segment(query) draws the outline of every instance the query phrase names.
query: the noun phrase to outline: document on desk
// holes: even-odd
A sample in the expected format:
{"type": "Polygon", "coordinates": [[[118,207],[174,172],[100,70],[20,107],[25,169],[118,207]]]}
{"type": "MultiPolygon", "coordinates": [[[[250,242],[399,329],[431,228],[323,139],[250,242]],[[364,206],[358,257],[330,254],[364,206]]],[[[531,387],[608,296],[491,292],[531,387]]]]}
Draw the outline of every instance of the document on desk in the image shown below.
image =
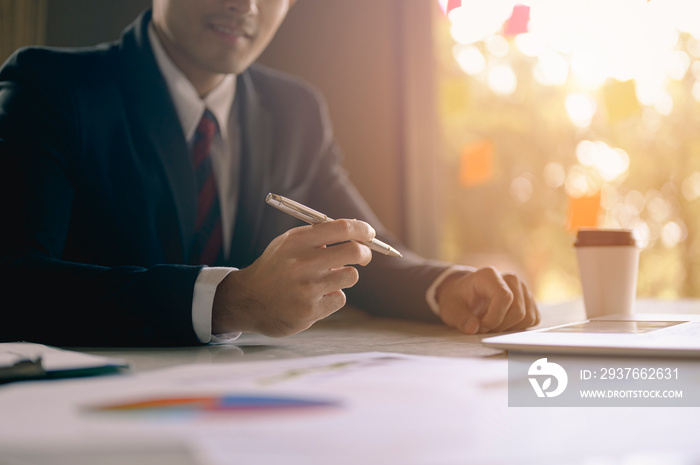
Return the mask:
{"type": "Polygon", "coordinates": [[[479,434],[464,432],[465,419],[481,409],[476,391],[494,386],[506,387],[506,362],[382,353],[350,353],[315,357],[233,363],[185,365],[126,376],[62,381],[58,383],[25,383],[0,387],[0,451],[22,459],[33,458],[40,452],[49,457],[62,452],[69,454],[100,449],[125,451],[143,448],[145,442],[188,444],[195,451],[203,451],[208,458],[200,463],[231,463],[231,457],[254,463],[278,463],[283,455],[285,464],[348,463],[336,453],[346,448],[349,441],[363,444],[353,462],[365,463],[372,453],[393,450],[397,443],[403,443],[397,457],[400,463],[412,463],[400,460],[423,452],[427,443],[440,447],[469,445],[479,434]],[[303,452],[312,450],[321,462],[314,462],[303,452]]]}
{"type": "MultiPolygon", "coordinates": [[[[227,465],[231,463],[306,465],[377,463],[384,465],[421,465],[559,463],[594,463],[583,459],[613,457],[608,463],[637,463],[624,454],[673,453],[697,452],[697,432],[700,428],[700,415],[686,409],[636,409],[508,408],[507,360],[456,358],[370,352],[260,361],[185,365],[129,375],[43,382],[16,383],[0,386],[0,457],[11,463],[78,465],[98,463],[125,464],[162,463],[190,465],[227,465]],[[285,408],[268,408],[277,398],[288,403],[285,408]],[[210,408],[212,400],[224,402],[210,408]],[[299,400],[298,408],[286,408],[299,400]]],[[[697,453],[684,461],[668,459],[649,463],[696,464],[700,458],[697,453]]]]}
{"type": "Polygon", "coordinates": [[[114,372],[127,367],[127,363],[122,360],[66,350],[40,344],[25,342],[18,342],[14,343],[0,343],[0,383],[25,379],[54,378],[64,377],[85,376],[114,372]]]}

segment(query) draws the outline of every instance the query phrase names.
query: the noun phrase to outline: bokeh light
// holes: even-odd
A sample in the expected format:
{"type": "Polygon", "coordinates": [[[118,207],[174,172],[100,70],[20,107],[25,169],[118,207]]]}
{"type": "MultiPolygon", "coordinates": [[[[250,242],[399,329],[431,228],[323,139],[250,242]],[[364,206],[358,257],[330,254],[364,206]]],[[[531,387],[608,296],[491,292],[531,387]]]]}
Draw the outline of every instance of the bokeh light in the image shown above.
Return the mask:
{"type": "Polygon", "coordinates": [[[445,198],[455,199],[446,215],[446,259],[460,261],[459,253],[493,251],[513,257],[516,267],[524,270],[539,300],[578,295],[580,291],[572,248],[572,225],[591,224],[599,227],[631,228],[644,251],[640,263],[639,295],[671,297],[687,296],[700,297],[700,131],[700,2],[696,0],[495,0],[490,2],[439,0],[444,12],[438,20],[437,54],[444,58],[439,73],[443,106],[451,112],[441,115],[446,164],[459,163],[460,178],[469,178],[469,167],[463,163],[465,149],[476,140],[491,140],[488,177],[481,176],[479,183],[444,182],[445,198]]]}

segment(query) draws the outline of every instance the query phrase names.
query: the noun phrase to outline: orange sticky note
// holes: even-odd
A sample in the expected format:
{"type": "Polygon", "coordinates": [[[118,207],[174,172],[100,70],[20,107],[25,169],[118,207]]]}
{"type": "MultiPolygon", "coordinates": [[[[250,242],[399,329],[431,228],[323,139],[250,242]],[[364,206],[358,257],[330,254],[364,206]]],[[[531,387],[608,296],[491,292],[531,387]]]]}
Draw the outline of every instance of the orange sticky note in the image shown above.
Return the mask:
{"type": "Polygon", "coordinates": [[[511,16],[504,24],[503,32],[505,36],[513,36],[518,34],[527,32],[530,15],[530,7],[525,5],[514,5],[511,16]]]}
{"type": "Polygon", "coordinates": [[[601,192],[599,191],[593,195],[577,198],[569,197],[569,204],[567,221],[566,230],[573,232],[583,228],[593,228],[598,227],[601,205],[601,192]]]}
{"type": "Polygon", "coordinates": [[[608,119],[611,122],[616,122],[639,113],[641,109],[640,105],[636,96],[636,86],[634,80],[620,81],[612,79],[608,82],[603,90],[608,119]]]}
{"type": "Polygon", "coordinates": [[[471,187],[483,184],[491,180],[494,175],[494,146],[492,140],[484,139],[477,142],[465,145],[461,152],[461,163],[459,173],[459,180],[461,185],[465,187],[471,187]]]}

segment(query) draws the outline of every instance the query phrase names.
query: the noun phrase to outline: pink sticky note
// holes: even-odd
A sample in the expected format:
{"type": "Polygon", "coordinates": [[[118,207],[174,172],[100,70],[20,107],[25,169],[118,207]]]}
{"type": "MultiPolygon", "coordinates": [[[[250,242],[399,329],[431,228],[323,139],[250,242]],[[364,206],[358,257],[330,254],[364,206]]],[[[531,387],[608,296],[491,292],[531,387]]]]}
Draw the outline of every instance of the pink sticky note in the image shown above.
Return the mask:
{"type": "Polygon", "coordinates": [[[462,0],[448,0],[446,5],[445,12],[447,15],[452,10],[461,6],[462,0]]]}
{"type": "Polygon", "coordinates": [[[525,5],[515,5],[510,18],[504,23],[504,36],[513,36],[518,34],[527,32],[530,13],[530,7],[525,5]]]}

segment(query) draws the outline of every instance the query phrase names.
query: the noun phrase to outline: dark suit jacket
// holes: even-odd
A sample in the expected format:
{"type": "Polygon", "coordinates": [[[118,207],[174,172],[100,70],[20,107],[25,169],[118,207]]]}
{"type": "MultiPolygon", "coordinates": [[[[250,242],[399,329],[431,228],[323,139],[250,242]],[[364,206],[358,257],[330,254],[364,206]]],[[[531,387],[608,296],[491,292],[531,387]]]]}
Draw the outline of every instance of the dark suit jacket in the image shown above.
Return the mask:
{"type": "MultiPolygon", "coordinates": [[[[156,65],[147,37],[148,11],[130,26],[118,42],[85,49],[28,48],[13,55],[0,71],[0,201],[2,220],[0,247],[2,304],[0,315],[0,340],[29,340],[61,345],[197,344],[191,321],[192,292],[200,267],[184,265],[192,241],[196,207],[195,180],[186,143],[164,81],[156,65]]],[[[266,193],[275,191],[333,216],[366,219],[388,243],[399,244],[382,226],[345,175],[323,101],[315,90],[292,77],[255,65],[238,77],[237,87],[242,135],[240,197],[228,265],[241,268],[250,265],[274,237],[301,223],[265,204],[266,193]]],[[[408,253],[403,260],[375,254],[371,265],[361,269],[360,284],[347,292],[350,303],[378,314],[433,319],[423,297],[427,287],[444,267],[408,253]]]]}

